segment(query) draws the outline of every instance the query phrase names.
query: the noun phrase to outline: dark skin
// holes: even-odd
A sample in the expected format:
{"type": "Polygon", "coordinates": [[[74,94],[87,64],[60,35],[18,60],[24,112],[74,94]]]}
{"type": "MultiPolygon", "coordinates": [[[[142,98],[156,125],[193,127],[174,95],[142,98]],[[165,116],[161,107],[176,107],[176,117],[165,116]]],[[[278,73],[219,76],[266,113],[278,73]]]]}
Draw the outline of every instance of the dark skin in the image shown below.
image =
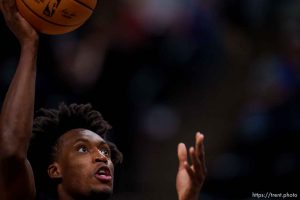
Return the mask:
{"type": "Polygon", "coordinates": [[[58,151],[55,162],[49,166],[48,171],[49,176],[54,179],[60,179],[61,181],[58,185],[58,189],[59,199],[84,199],[82,198],[103,193],[108,194],[105,196],[109,197],[113,190],[113,184],[114,166],[111,158],[111,154],[109,146],[102,137],[91,131],[83,129],[73,129],[61,136],[58,142],[58,151]]]}
{"type": "MultiPolygon", "coordinates": [[[[32,132],[35,93],[36,71],[36,62],[38,47],[39,35],[34,29],[18,12],[14,0],[0,0],[0,9],[9,28],[14,34],[20,43],[21,51],[18,66],[11,82],[3,103],[0,118],[0,199],[11,200],[34,200],[36,195],[33,171],[27,159],[27,152],[32,132]]],[[[93,199],[105,199],[112,193],[113,187],[113,172],[114,166],[110,159],[108,146],[102,138],[96,134],[88,130],[80,129],[73,129],[63,134],[58,140],[57,153],[55,161],[48,168],[49,178],[60,180],[57,186],[57,193],[60,200],[93,199]]],[[[188,152],[183,142],[178,145],[178,151],[179,167],[176,182],[176,187],[179,200],[196,200],[202,187],[206,174],[203,142],[204,136],[197,132],[195,140],[195,146],[190,148],[188,152]],[[191,158],[192,163],[188,164],[188,157],[191,158]]]]}
{"type": "Polygon", "coordinates": [[[36,65],[37,49],[39,37],[35,30],[31,27],[27,21],[22,18],[18,12],[16,12],[15,1],[0,1],[0,8],[6,22],[11,30],[19,41],[21,46],[21,53],[17,69],[12,80],[3,103],[0,119],[0,176],[0,199],[5,199],[9,200],[14,199],[19,199],[30,200],[34,198],[35,191],[33,175],[30,165],[26,158],[27,151],[32,129],[35,90],[36,65]]]}

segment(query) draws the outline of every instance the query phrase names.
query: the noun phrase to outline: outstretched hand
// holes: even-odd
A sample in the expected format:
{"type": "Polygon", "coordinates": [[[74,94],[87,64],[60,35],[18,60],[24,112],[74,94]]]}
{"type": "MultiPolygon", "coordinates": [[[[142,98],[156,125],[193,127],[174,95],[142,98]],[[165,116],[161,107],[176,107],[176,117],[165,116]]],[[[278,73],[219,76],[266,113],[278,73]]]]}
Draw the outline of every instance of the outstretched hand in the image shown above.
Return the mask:
{"type": "Polygon", "coordinates": [[[18,11],[17,8],[15,0],[0,0],[0,10],[3,15],[4,18],[7,25],[11,31],[12,31],[19,41],[22,46],[28,42],[34,42],[38,41],[38,35],[34,28],[25,20],[18,11]]]}
{"type": "Polygon", "coordinates": [[[178,146],[178,151],[179,167],[176,180],[176,187],[179,200],[194,200],[198,199],[199,194],[204,182],[206,175],[206,169],[204,153],[204,146],[203,142],[205,137],[199,132],[197,132],[195,138],[195,147],[189,147],[189,154],[192,163],[191,166],[188,162],[188,155],[187,150],[185,144],[181,143],[178,146]]]}

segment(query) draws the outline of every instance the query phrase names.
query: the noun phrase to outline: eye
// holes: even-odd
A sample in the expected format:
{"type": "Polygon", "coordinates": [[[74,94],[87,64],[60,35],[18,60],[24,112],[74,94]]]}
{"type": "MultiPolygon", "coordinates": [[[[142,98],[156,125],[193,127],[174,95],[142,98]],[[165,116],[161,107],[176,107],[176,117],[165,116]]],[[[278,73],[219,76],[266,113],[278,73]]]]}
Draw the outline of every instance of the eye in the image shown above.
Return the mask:
{"type": "Polygon", "coordinates": [[[81,153],[85,153],[88,152],[88,148],[85,146],[81,146],[76,150],[81,153]]]}
{"type": "Polygon", "coordinates": [[[106,148],[102,148],[99,150],[101,153],[101,154],[107,157],[110,157],[110,150],[106,148]]]}

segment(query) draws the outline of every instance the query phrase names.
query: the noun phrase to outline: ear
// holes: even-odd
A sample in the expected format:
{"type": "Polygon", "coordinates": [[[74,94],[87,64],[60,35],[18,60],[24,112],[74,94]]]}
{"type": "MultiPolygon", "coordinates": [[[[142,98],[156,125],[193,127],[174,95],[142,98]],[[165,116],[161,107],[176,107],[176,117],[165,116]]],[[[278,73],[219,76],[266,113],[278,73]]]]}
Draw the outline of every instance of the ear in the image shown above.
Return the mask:
{"type": "Polygon", "coordinates": [[[48,174],[51,179],[60,178],[62,178],[62,176],[59,164],[56,162],[53,163],[48,166],[48,174]]]}

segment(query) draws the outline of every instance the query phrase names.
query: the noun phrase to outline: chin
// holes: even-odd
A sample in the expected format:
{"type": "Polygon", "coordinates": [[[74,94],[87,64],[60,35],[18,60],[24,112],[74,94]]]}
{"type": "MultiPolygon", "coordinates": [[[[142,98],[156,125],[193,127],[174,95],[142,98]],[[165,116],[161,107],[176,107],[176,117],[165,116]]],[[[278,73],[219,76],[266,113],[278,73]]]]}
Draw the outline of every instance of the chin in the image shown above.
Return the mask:
{"type": "Polygon", "coordinates": [[[97,194],[97,193],[99,194],[103,194],[101,193],[106,194],[107,194],[111,195],[113,192],[113,187],[110,185],[103,185],[99,186],[95,188],[93,188],[91,192],[97,194]]]}

